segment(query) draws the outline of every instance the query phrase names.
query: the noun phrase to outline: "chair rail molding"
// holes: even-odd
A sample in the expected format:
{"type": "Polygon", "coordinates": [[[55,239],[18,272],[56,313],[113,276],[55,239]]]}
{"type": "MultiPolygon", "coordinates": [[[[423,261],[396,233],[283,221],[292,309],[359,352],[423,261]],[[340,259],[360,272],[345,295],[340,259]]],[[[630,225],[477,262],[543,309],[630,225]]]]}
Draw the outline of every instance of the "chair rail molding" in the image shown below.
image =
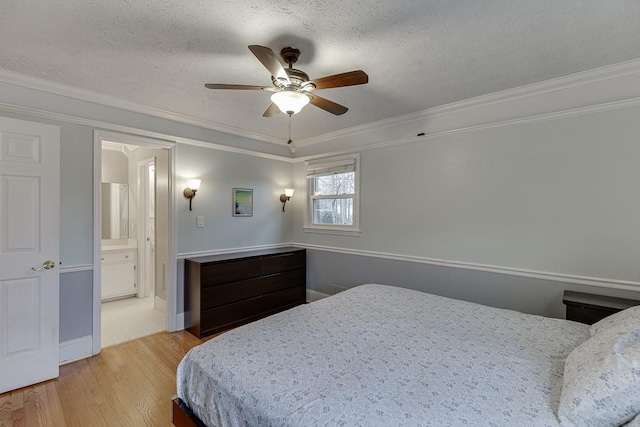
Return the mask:
{"type": "Polygon", "coordinates": [[[291,243],[291,245],[305,248],[309,250],[315,250],[360,256],[379,258],[391,260],[403,261],[433,265],[501,274],[547,280],[559,282],[570,283],[614,289],[636,291],[640,291],[640,282],[560,273],[533,270],[509,267],[450,260],[381,252],[325,246],[300,243],[291,243]]]}

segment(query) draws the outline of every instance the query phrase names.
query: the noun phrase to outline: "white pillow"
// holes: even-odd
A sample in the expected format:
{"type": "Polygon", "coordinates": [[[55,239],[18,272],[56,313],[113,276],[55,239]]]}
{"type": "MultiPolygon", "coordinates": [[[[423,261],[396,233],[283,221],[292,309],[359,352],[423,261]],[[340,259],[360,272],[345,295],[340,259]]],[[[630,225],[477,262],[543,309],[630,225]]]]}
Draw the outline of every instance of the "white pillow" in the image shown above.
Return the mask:
{"type": "Polygon", "coordinates": [[[628,423],[623,426],[625,427],[640,427],[640,415],[637,415],[633,420],[628,423]]]}
{"type": "Polygon", "coordinates": [[[640,411],[640,330],[621,333],[614,328],[603,330],[573,350],[568,357],[565,364],[563,388],[557,415],[564,426],[617,426],[631,421],[640,411]]]}
{"type": "Polygon", "coordinates": [[[590,331],[591,337],[607,329],[618,328],[628,330],[640,329],[640,305],[631,307],[604,318],[591,326],[590,331]]]}

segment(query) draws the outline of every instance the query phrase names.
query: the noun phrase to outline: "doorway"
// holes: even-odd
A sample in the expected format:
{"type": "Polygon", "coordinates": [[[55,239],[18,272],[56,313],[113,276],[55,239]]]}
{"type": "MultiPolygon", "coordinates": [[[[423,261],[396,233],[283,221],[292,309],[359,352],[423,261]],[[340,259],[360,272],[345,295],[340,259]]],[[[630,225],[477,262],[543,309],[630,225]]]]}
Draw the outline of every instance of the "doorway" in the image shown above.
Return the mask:
{"type": "Polygon", "coordinates": [[[171,316],[169,309],[176,301],[171,301],[175,287],[168,270],[175,256],[172,235],[172,214],[171,167],[174,153],[172,144],[145,138],[96,131],[95,140],[96,155],[95,160],[101,195],[96,211],[99,215],[100,232],[97,242],[98,260],[94,266],[94,290],[98,287],[99,292],[94,293],[94,328],[93,341],[94,355],[102,348],[142,337],[166,330],[175,330],[175,317],[171,316]],[[120,192],[119,196],[105,196],[105,192],[117,185],[120,192]],[[105,234],[105,229],[120,230],[119,234],[105,234]],[[116,210],[111,204],[116,199],[121,200],[116,210]],[[120,227],[113,225],[119,221],[113,217],[120,215],[120,227]]]}

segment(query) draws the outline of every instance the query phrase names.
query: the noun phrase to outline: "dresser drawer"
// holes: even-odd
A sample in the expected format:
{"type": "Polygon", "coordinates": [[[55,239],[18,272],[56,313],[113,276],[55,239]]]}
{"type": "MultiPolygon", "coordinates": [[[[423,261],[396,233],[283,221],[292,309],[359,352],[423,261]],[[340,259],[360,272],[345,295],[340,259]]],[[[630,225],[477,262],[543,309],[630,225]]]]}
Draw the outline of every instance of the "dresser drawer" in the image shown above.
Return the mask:
{"type": "Polygon", "coordinates": [[[299,286],[264,295],[262,299],[262,312],[270,312],[279,310],[284,307],[288,307],[305,303],[306,295],[306,287],[299,286]]]}
{"type": "Polygon", "coordinates": [[[101,261],[104,263],[113,263],[132,262],[136,262],[136,251],[128,251],[126,252],[103,252],[101,255],[101,261]]]}
{"type": "Polygon", "coordinates": [[[264,294],[296,286],[301,286],[305,288],[306,273],[305,270],[294,270],[281,273],[276,273],[262,278],[260,284],[261,289],[264,294]]]}
{"type": "Polygon", "coordinates": [[[229,304],[215,308],[203,311],[201,321],[201,333],[203,336],[218,330],[226,329],[237,324],[245,323],[265,316],[281,309],[304,303],[305,293],[305,288],[301,287],[287,289],[258,297],[229,304]]]}
{"type": "Polygon", "coordinates": [[[592,308],[594,307],[575,306],[567,305],[566,310],[566,319],[574,321],[591,325],[617,312],[616,310],[602,309],[592,308]]]}
{"type": "Polygon", "coordinates": [[[201,269],[201,287],[211,286],[248,279],[260,276],[261,266],[261,261],[258,257],[230,262],[218,263],[210,265],[203,265],[201,269]]]}
{"type": "Polygon", "coordinates": [[[292,252],[269,256],[262,259],[262,275],[269,275],[278,272],[282,272],[290,270],[302,269],[306,267],[306,255],[305,251],[295,251],[297,252],[292,252]]]}
{"type": "Polygon", "coordinates": [[[284,289],[296,286],[305,286],[305,270],[295,270],[282,273],[276,273],[272,275],[259,278],[255,278],[251,279],[203,288],[201,298],[201,306],[203,310],[208,309],[254,297],[284,289]]]}
{"type": "Polygon", "coordinates": [[[620,311],[640,304],[640,301],[615,297],[598,295],[565,290],[563,297],[563,302],[566,306],[566,319],[587,324],[593,324],[606,317],[620,311]]]}
{"type": "Polygon", "coordinates": [[[243,300],[258,296],[262,294],[262,278],[251,279],[203,288],[201,296],[201,308],[204,310],[243,300]]]}
{"type": "Polygon", "coordinates": [[[246,300],[236,302],[211,309],[202,312],[201,325],[203,335],[207,334],[209,330],[217,328],[227,328],[240,321],[251,318],[260,313],[262,304],[261,297],[257,297],[246,300]]]}

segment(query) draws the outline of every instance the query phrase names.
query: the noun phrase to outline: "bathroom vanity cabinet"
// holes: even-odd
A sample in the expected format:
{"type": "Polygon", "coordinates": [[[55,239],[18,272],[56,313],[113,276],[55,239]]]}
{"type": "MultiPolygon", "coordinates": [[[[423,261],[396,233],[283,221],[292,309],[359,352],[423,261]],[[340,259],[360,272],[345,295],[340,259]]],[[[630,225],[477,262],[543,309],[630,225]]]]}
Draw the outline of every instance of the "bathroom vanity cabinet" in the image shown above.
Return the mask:
{"type": "Polygon", "coordinates": [[[137,248],[115,246],[111,248],[103,247],[101,259],[102,259],[101,288],[101,298],[103,301],[137,295],[137,248]]]}

